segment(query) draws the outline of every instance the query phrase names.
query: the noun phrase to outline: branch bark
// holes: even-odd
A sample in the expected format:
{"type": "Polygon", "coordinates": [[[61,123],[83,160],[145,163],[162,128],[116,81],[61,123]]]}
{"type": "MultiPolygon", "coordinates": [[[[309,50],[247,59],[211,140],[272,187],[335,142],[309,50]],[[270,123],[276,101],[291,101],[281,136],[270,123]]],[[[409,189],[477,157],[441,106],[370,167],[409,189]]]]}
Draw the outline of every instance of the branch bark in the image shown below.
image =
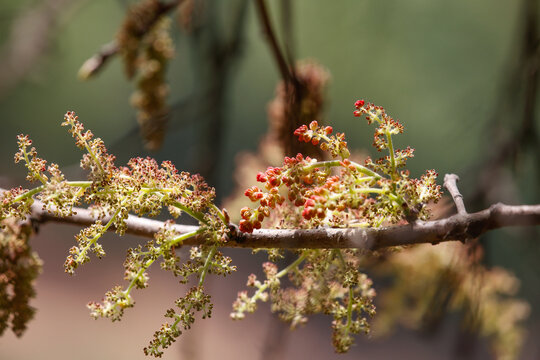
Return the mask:
{"type": "MultiPolygon", "coordinates": [[[[229,240],[223,247],[244,248],[285,248],[289,249],[310,248],[354,248],[366,250],[375,250],[393,246],[400,246],[427,243],[435,244],[447,241],[463,241],[476,238],[488,231],[503,227],[540,225],[540,205],[526,205],[514,206],[498,203],[480,212],[454,215],[444,219],[429,221],[417,221],[413,223],[382,228],[326,228],[290,230],[282,229],[266,229],[256,230],[251,234],[237,232],[234,226],[229,240]]],[[[69,223],[86,226],[92,224],[95,220],[87,209],[76,209],[76,215],[63,218],[56,218],[42,209],[42,205],[36,201],[32,207],[31,220],[38,224],[49,222],[69,223]]],[[[163,222],[129,215],[127,222],[127,233],[150,238],[163,226],[163,222]]],[[[184,245],[198,245],[206,241],[202,235],[185,240],[184,245]]],[[[196,226],[181,225],[177,224],[173,226],[180,234],[195,230],[196,226]]],[[[109,219],[103,219],[106,223],[109,219]]]]}

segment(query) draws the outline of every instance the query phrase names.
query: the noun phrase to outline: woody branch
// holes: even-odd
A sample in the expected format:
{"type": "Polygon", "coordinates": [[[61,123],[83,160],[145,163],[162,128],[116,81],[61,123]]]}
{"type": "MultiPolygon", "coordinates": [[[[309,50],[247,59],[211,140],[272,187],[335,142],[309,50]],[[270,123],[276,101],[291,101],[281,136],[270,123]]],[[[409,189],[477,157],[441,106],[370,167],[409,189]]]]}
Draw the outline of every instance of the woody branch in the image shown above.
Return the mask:
{"type": "MultiPolygon", "coordinates": [[[[285,248],[289,249],[312,248],[354,248],[366,250],[375,250],[393,246],[400,246],[427,243],[435,244],[447,241],[463,241],[479,237],[484,233],[495,229],[507,227],[540,225],[540,205],[508,205],[497,203],[484,210],[470,214],[462,210],[452,216],[442,219],[430,221],[416,221],[410,224],[376,228],[327,228],[305,229],[266,229],[256,230],[250,234],[237,231],[236,226],[232,225],[228,243],[223,243],[223,247],[244,248],[285,248]]],[[[30,220],[35,224],[42,224],[48,222],[67,223],[84,226],[94,223],[96,218],[86,209],[76,207],[74,215],[67,217],[56,217],[43,210],[40,202],[36,201],[32,206],[30,220]]],[[[152,237],[165,224],[160,221],[130,215],[127,220],[127,233],[145,237],[152,237]]],[[[445,185],[457,201],[459,209],[464,209],[461,197],[454,196],[454,192],[459,193],[455,182],[458,176],[447,175],[445,185]]],[[[197,226],[175,224],[174,228],[179,233],[185,233],[197,230],[197,226]]],[[[185,245],[197,245],[206,242],[204,236],[195,236],[184,241],[185,245]]],[[[108,221],[105,217],[102,221],[108,221]]],[[[112,226],[109,230],[115,230],[112,226]]]]}

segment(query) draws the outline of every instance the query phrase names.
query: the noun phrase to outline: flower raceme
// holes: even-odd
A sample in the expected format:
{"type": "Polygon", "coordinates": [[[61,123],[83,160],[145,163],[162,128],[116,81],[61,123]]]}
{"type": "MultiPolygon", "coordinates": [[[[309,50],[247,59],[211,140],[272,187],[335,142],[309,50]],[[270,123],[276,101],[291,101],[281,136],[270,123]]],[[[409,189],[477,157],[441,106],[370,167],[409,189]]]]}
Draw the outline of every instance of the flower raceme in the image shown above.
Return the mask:
{"type": "Polygon", "coordinates": [[[163,228],[145,245],[130,249],[124,263],[126,286],[116,286],[106,293],[102,302],[91,302],[87,305],[93,318],[105,317],[115,321],[121,319],[125,309],[133,307],[132,289],[147,288],[149,279],[148,270],[155,262],[160,261],[161,268],[170,271],[184,283],[194,276],[199,278],[198,285],[175,303],[179,313],[173,309],[167,310],[166,317],[173,319],[172,324],[166,324],[154,334],[154,338],[144,352],[159,357],[181,332],[191,326],[195,311],[203,312],[203,316],[211,316],[210,296],[204,293],[204,281],[208,273],[226,275],[235,270],[230,258],[223,255],[217,248],[226,238],[230,228],[226,213],[217,208],[213,202],[215,195],[214,189],[208,186],[200,176],[178,171],[170,161],[159,164],[152,158],[133,158],[124,166],[115,166],[115,156],[109,154],[102,140],[95,137],[90,130],[85,130],[75,113],[70,111],[65,114],[62,125],[68,127],[77,147],[84,151],[80,166],[88,172],[88,181],[67,181],[57,165],[39,158],[28,136],[18,135],[19,150],[15,156],[15,162],[23,162],[28,170],[27,181],[39,183],[38,187],[28,190],[19,187],[0,193],[0,219],[2,227],[12,219],[24,219],[31,214],[31,205],[38,199],[45,210],[57,217],[75,216],[74,207],[86,203],[96,219],[94,223],[80,231],[76,238],[77,244],[70,249],[64,265],[66,273],[73,274],[78,267],[89,261],[91,251],[99,258],[104,256],[105,252],[99,241],[105,232],[114,228],[118,235],[123,235],[127,228],[126,221],[130,213],[140,216],[156,216],[167,208],[172,218],[176,218],[183,212],[199,222],[198,230],[179,235],[165,222],[163,228]],[[208,240],[204,244],[193,248],[187,261],[182,262],[175,249],[181,246],[185,240],[194,236],[200,236],[208,240]]]}
{"type": "Polygon", "coordinates": [[[375,161],[368,157],[362,165],[351,160],[343,132],[332,136],[333,130],[331,126],[320,126],[316,120],[307,125],[301,125],[294,133],[298,140],[318,146],[335,160],[319,161],[299,154],[295,157],[285,157],[282,167],[270,167],[265,171],[257,174],[256,180],[264,185],[264,189],[255,186],[245,190],[245,195],[253,202],[258,203],[257,207],[253,209],[246,207],[241,210],[240,230],[246,232],[261,228],[264,219],[270,217],[272,211],[278,207],[289,207],[290,217],[298,215],[295,222],[302,227],[327,226],[348,226],[353,223],[357,226],[379,226],[385,223],[394,223],[404,220],[412,221],[418,218],[425,219],[429,216],[426,204],[431,201],[436,201],[441,197],[440,186],[436,184],[437,173],[433,170],[428,171],[418,179],[410,179],[408,170],[403,170],[408,159],[414,156],[414,149],[407,147],[403,150],[394,148],[392,136],[403,132],[403,125],[389,116],[383,108],[359,99],[355,104],[354,115],[358,117],[365,115],[368,123],[379,125],[375,130],[373,146],[379,151],[387,150],[389,154],[375,161]],[[292,208],[299,208],[301,212],[295,212],[292,208]]]}

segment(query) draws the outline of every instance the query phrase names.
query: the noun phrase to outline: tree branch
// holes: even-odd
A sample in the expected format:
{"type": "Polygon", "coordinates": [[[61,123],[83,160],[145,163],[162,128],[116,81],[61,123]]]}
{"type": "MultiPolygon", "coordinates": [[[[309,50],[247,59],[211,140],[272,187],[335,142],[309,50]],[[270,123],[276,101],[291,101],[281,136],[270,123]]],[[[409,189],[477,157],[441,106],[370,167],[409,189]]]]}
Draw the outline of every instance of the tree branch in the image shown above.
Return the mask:
{"type": "Polygon", "coordinates": [[[446,174],[444,180],[444,185],[447,189],[451,195],[453,199],[457,209],[458,214],[462,214],[463,215],[467,214],[463,199],[463,197],[459,191],[457,187],[457,181],[459,181],[459,177],[455,174],[446,174]]]}
{"type": "MultiPolygon", "coordinates": [[[[290,230],[282,229],[266,229],[256,230],[251,234],[238,232],[233,224],[230,239],[223,247],[248,248],[285,248],[289,249],[310,248],[354,248],[368,250],[375,250],[387,247],[428,243],[435,244],[447,241],[463,241],[475,238],[488,231],[499,228],[515,226],[527,226],[540,225],[540,205],[526,205],[514,206],[498,203],[480,212],[465,214],[457,214],[444,219],[429,221],[417,221],[411,224],[393,226],[382,228],[326,228],[290,230]]],[[[76,215],[63,218],[55,217],[42,209],[42,204],[37,201],[32,206],[31,220],[36,224],[48,222],[68,223],[87,226],[93,223],[95,219],[87,209],[75,209],[76,215]]],[[[130,215],[127,220],[127,233],[151,238],[164,224],[163,222],[130,215]]],[[[196,230],[196,226],[181,225],[177,224],[173,226],[180,234],[196,230]]],[[[199,245],[205,241],[204,237],[198,236],[185,240],[184,245],[199,245]]],[[[108,222],[107,218],[101,220],[108,222]]]]}

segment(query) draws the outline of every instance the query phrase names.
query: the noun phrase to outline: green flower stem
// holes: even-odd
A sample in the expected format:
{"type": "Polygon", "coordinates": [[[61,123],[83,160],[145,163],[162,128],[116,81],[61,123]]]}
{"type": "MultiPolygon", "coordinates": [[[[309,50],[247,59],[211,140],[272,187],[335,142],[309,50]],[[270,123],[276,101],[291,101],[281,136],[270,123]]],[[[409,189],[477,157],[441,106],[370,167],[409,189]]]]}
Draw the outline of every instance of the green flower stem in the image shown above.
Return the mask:
{"type": "Polygon", "coordinates": [[[77,136],[80,140],[84,142],[85,149],[86,149],[88,153],[91,157],[93,161],[97,164],[99,170],[103,175],[105,172],[101,164],[95,154],[92,150],[87,141],[83,139],[82,135],[78,132],[76,132],[77,136]]]}
{"type": "MultiPolygon", "coordinates": [[[[12,200],[11,204],[16,203],[34,195],[44,190],[47,184],[43,184],[24,193],[19,195],[12,200]]],[[[69,181],[65,183],[71,186],[76,187],[85,188],[89,187],[92,183],[91,181],[69,182],[69,181]]]]}
{"type": "Polygon", "coordinates": [[[358,189],[354,189],[353,191],[358,194],[372,193],[373,194],[385,194],[385,192],[383,189],[377,188],[362,188],[358,189]]]}
{"type": "Polygon", "coordinates": [[[391,176],[392,180],[395,180],[397,174],[396,173],[396,169],[395,156],[392,138],[390,132],[386,131],[385,134],[388,144],[388,149],[390,157],[391,165],[391,176]]]}
{"type": "MultiPolygon", "coordinates": [[[[332,160],[328,161],[324,161],[316,162],[303,168],[305,170],[311,170],[315,168],[322,167],[330,168],[333,167],[342,166],[342,160],[332,160]]],[[[382,178],[382,176],[375,172],[355,162],[351,161],[351,164],[356,168],[362,173],[365,175],[377,178],[378,179],[382,178]]]]}
{"type": "Polygon", "coordinates": [[[219,217],[225,225],[228,225],[228,223],[226,219],[224,214],[223,213],[214,203],[211,203],[211,208],[213,208],[215,210],[219,217]]]}
{"type": "Polygon", "coordinates": [[[174,201],[172,206],[174,206],[186,213],[203,224],[208,225],[208,222],[204,218],[204,214],[200,213],[201,212],[196,212],[192,210],[178,201],[174,201]]]}
{"type": "Polygon", "coordinates": [[[42,185],[30,190],[25,193],[21,194],[14,198],[11,204],[16,203],[34,195],[42,191],[45,187],[45,185],[42,185]]]}
{"type": "Polygon", "coordinates": [[[85,255],[92,245],[94,245],[97,241],[108,229],[114,222],[115,218],[119,215],[121,208],[120,206],[111,217],[111,218],[103,228],[103,230],[94,236],[82,250],[75,261],[80,264],[80,263],[85,255]]]}
{"type": "MultiPolygon", "coordinates": [[[[294,262],[290,264],[279,272],[274,276],[278,279],[284,276],[290,272],[292,270],[296,269],[298,265],[300,265],[306,258],[307,256],[304,252],[302,255],[297,258],[294,262]]],[[[270,281],[267,281],[261,285],[255,293],[251,298],[252,301],[256,301],[260,296],[270,285],[270,281]]]]}
{"type": "Polygon", "coordinates": [[[168,247],[176,246],[180,244],[180,245],[187,239],[193,236],[195,236],[201,234],[207,230],[203,228],[198,229],[178,236],[168,241],[168,247]]]}
{"type": "MultiPolygon", "coordinates": [[[[144,263],[135,276],[131,281],[129,285],[123,293],[128,297],[134,286],[136,282],[142,275],[158,258],[153,258],[148,260],[144,263]]],[[[205,231],[202,229],[197,229],[197,230],[180,235],[170,240],[167,245],[167,248],[183,243],[187,239],[193,236],[195,236],[205,231]]]]}
{"type": "MultiPolygon", "coordinates": [[[[346,333],[346,335],[348,335],[350,326],[351,326],[352,320],[352,314],[353,306],[352,306],[354,298],[354,291],[352,287],[349,287],[348,295],[347,312],[346,333]]],[[[346,265],[345,258],[344,260],[343,255],[341,251],[335,248],[334,252],[337,252],[338,256],[343,267],[347,266],[346,265]]]]}
{"type": "Polygon", "coordinates": [[[205,261],[205,263],[200,274],[200,277],[198,286],[201,287],[203,286],[209,268],[212,260],[217,250],[217,245],[213,245],[211,248],[209,253],[205,261]]]}

